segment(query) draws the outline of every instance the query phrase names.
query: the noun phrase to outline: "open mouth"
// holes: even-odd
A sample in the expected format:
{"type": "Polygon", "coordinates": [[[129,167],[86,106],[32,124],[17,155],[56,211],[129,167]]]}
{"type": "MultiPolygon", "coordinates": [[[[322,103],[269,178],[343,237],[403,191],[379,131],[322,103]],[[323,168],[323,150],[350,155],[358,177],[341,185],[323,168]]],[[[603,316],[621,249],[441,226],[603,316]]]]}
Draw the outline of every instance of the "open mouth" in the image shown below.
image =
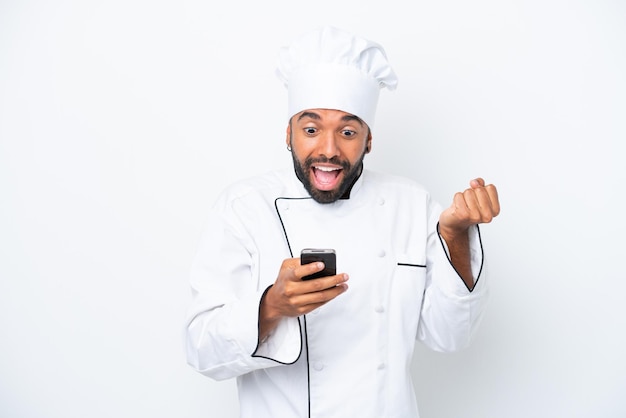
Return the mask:
{"type": "Polygon", "coordinates": [[[335,189],[339,185],[341,176],[344,168],[336,166],[330,166],[316,165],[311,167],[313,184],[317,189],[327,191],[335,189]]]}

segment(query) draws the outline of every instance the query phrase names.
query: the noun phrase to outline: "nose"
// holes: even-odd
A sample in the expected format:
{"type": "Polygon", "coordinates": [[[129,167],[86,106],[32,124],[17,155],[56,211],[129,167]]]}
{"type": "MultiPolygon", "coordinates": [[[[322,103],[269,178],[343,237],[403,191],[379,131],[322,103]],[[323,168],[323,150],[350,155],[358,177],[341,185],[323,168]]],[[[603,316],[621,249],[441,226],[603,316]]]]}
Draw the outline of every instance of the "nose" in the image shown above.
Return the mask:
{"type": "Polygon", "coordinates": [[[338,145],[338,141],[334,133],[329,131],[319,136],[318,150],[319,154],[324,156],[329,159],[339,155],[340,151],[338,145]]]}

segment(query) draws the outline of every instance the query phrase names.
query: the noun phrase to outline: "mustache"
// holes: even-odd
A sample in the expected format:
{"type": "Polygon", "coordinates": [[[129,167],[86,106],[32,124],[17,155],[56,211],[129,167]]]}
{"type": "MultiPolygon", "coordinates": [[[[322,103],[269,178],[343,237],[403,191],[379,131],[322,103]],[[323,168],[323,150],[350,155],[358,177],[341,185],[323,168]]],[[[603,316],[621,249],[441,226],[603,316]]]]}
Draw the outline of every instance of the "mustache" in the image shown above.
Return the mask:
{"type": "Polygon", "coordinates": [[[321,157],[315,158],[309,157],[304,162],[307,167],[311,167],[313,164],[320,163],[324,163],[333,164],[341,166],[344,170],[348,170],[351,168],[351,164],[345,160],[341,160],[337,157],[333,157],[329,158],[325,157],[321,157]]]}

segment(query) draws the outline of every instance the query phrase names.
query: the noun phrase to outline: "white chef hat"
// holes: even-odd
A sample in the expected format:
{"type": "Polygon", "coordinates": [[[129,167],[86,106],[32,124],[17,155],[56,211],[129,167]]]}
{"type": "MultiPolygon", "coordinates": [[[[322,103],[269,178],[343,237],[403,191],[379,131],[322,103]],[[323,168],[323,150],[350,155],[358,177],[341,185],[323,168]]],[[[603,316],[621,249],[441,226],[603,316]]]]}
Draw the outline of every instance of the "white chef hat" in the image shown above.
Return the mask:
{"type": "Polygon", "coordinates": [[[295,40],[290,46],[281,48],[276,73],[288,91],[288,118],[306,109],[320,108],[341,110],[359,117],[372,129],[380,90],[385,87],[391,90],[396,88],[397,78],[387,59],[384,49],[379,44],[334,27],[326,26],[318,30],[306,33],[295,40]]]}

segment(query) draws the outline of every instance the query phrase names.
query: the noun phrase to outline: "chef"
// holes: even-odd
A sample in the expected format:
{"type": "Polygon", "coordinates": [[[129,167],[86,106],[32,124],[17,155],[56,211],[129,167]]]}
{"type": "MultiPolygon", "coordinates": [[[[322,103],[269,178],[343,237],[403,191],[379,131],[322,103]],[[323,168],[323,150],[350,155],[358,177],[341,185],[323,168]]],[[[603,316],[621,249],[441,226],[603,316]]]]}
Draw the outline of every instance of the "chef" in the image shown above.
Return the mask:
{"type": "Polygon", "coordinates": [[[467,189],[456,194],[445,211],[422,186],[413,180],[364,169],[364,156],[371,151],[376,106],[381,88],[395,89],[398,80],[380,44],[331,26],[304,34],[280,51],[277,74],[288,90],[286,144],[295,168],[274,171],[232,184],[217,197],[192,266],[191,285],[193,298],[186,323],[186,360],[197,371],[216,380],[237,378],[241,417],[419,417],[410,371],[415,340],[437,351],[452,351],[467,347],[480,321],[487,296],[487,281],[482,272],[483,251],[478,224],[490,222],[500,211],[496,188],[479,178],[471,180],[467,189]],[[305,248],[329,248],[335,251],[337,274],[310,280],[301,279],[324,268],[323,263],[300,264],[300,252],[305,248]]]}

